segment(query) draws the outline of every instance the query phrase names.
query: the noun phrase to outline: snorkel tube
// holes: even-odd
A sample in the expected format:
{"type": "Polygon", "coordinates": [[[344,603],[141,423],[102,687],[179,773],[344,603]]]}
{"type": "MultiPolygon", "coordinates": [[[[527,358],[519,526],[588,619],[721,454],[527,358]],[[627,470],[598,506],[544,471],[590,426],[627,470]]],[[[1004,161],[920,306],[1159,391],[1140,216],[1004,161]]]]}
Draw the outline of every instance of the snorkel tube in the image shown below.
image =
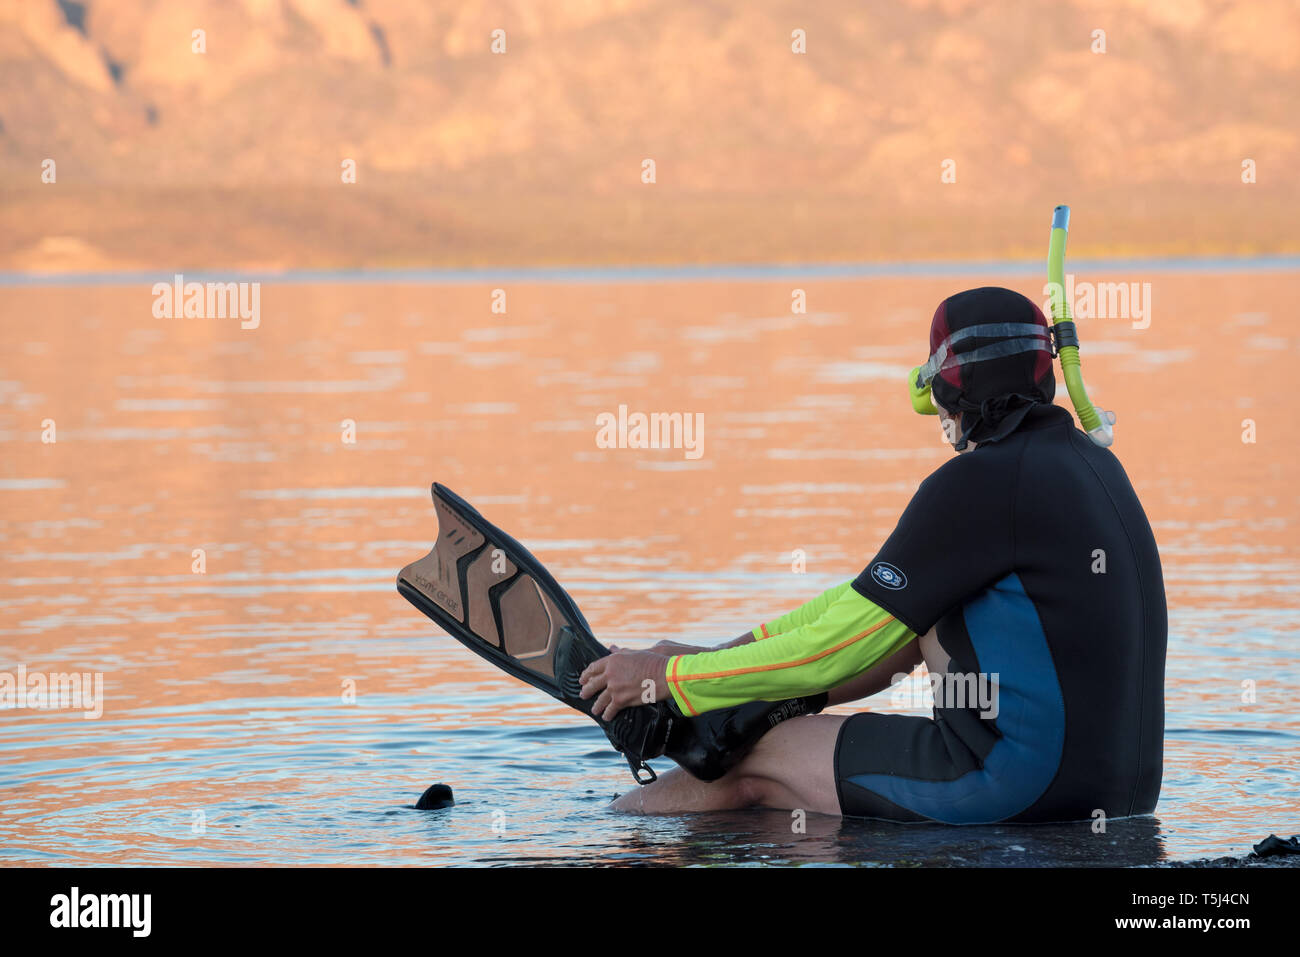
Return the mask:
{"type": "Polygon", "coordinates": [[[1078,419],[1091,440],[1098,446],[1109,447],[1113,441],[1114,413],[1096,409],[1088,398],[1081,374],[1077,334],[1065,293],[1064,261],[1070,214],[1070,207],[1058,204],[1054,209],[1049,243],[1048,268],[1050,311],[1063,377],[1078,419]]]}

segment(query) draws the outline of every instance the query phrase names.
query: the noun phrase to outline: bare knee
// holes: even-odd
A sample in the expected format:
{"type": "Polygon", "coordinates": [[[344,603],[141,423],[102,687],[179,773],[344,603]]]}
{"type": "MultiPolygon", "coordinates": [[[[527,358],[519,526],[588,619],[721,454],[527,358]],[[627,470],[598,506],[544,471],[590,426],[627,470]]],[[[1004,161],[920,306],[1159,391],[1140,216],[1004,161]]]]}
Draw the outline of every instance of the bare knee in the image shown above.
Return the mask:
{"type": "Polygon", "coordinates": [[[795,719],[777,726],[760,740],[752,751],[723,780],[729,783],[737,807],[802,808],[806,810],[838,815],[840,811],[833,770],[835,740],[844,718],[838,716],[810,716],[795,719]]]}
{"type": "Polygon", "coordinates": [[[768,803],[773,795],[773,782],[766,778],[746,773],[737,770],[737,777],[732,786],[738,807],[747,807],[762,806],[768,803]]]}
{"type": "Polygon", "coordinates": [[[783,734],[778,734],[784,726],[779,726],[757,743],[753,751],[748,755],[729,773],[728,778],[735,778],[730,783],[737,805],[741,807],[766,806],[783,806],[788,802],[790,789],[783,780],[788,762],[787,742],[783,734]]]}

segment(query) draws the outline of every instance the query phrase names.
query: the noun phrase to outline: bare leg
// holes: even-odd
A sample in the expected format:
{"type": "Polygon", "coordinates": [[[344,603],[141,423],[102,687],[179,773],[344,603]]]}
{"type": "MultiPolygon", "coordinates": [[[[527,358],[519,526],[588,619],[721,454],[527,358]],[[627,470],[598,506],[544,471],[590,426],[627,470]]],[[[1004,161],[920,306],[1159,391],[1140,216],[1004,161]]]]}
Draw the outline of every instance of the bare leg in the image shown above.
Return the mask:
{"type": "Polygon", "coordinates": [[[620,796],[611,806],[613,810],[652,814],[723,810],[754,806],[791,809],[837,815],[841,814],[834,779],[834,747],[844,715],[812,715],[786,721],[764,735],[741,763],[716,782],[702,782],[680,769],[674,769],[653,783],[620,796]]]}

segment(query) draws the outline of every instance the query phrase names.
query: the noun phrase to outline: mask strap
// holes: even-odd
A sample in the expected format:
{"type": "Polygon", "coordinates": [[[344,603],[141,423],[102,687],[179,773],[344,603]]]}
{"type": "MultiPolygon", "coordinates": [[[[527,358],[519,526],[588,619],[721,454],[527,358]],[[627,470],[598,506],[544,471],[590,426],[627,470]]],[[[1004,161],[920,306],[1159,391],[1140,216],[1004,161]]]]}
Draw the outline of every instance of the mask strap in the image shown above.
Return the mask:
{"type": "Polygon", "coordinates": [[[1050,333],[1045,326],[1033,323],[991,323],[967,327],[953,333],[942,341],[924,365],[919,368],[918,385],[927,386],[940,371],[975,362],[1031,351],[1044,351],[1054,355],[1050,333]],[[1002,338],[1002,341],[962,353],[952,353],[952,345],[972,338],[1002,338]]]}

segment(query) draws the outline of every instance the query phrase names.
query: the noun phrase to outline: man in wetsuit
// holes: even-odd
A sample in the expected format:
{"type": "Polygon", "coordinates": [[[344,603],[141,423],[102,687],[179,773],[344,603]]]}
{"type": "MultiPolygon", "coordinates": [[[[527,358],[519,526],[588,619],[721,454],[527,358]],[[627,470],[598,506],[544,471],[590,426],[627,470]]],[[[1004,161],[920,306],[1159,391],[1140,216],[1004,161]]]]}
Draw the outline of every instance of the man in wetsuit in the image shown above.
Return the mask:
{"type": "Polygon", "coordinates": [[[649,652],[622,652],[593,663],[583,674],[583,693],[606,718],[641,701],[645,680],[682,715],[697,715],[754,701],[819,695],[814,706],[852,701],[884,689],[924,659],[935,687],[934,716],[813,714],[783,722],[762,736],[749,754],[718,781],[702,782],[679,769],[619,799],[617,809],[652,812],[723,809],[755,805],[902,821],[930,820],[950,823],[1045,822],[1151,813],[1157,802],[1162,774],[1163,682],[1167,621],[1160,560],[1149,523],[1119,460],[1077,430],[1068,411],[1054,405],[1053,345],[1047,321],[1035,303],[1010,290],[985,287],[951,296],[934,313],[926,371],[948,440],[961,453],[922,482],[895,529],[861,575],[714,651],[662,642],[649,652]]]}

